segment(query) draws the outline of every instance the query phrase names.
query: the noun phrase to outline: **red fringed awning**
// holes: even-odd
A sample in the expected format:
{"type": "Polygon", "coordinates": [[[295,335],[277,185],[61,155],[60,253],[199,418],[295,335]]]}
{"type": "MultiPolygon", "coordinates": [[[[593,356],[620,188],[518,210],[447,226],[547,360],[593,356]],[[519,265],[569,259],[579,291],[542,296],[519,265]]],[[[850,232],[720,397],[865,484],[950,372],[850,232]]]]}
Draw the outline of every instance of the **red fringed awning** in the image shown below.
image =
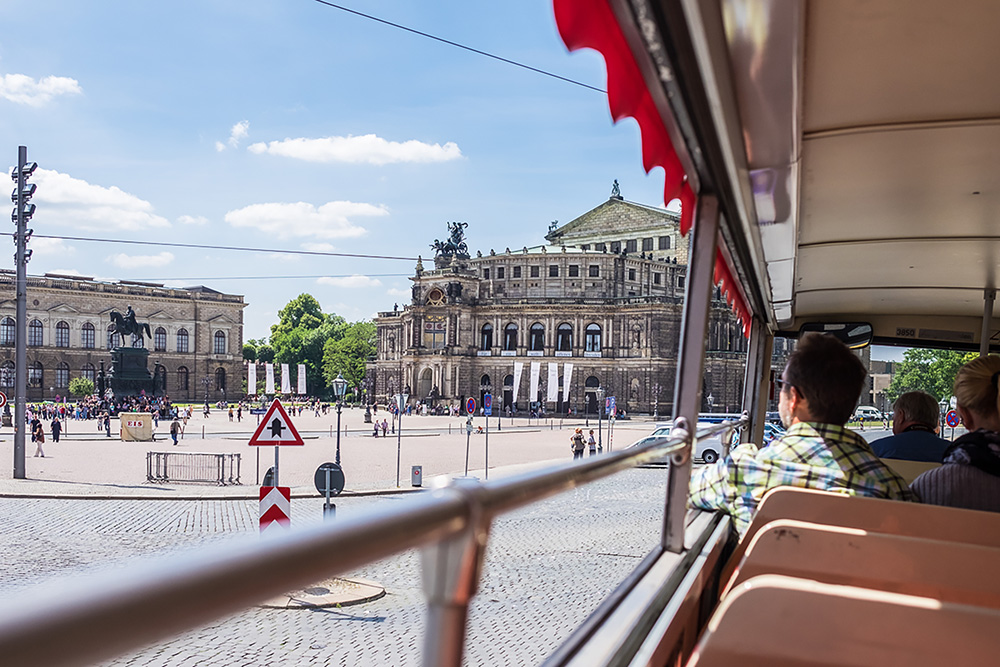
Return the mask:
{"type": "MultiPolygon", "coordinates": [[[[647,173],[655,167],[662,167],[665,173],[664,204],[676,199],[681,201],[680,231],[685,236],[693,225],[696,194],[691,188],[659,113],[613,12],[606,0],[553,0],[556,23],[565,45],[572,51],[587,47],[598,51],[605,59],[607,71],[608,104],[615,123],[626,117],[633,117],[640,127],[643,165],[647,173]]],[[[742,324],[744,335],[748,337],[750,328],[750,312],[739,285],[734,279],[735,273],[731,258],[721,243],[716,262],[715,278],[742,324]]]]}

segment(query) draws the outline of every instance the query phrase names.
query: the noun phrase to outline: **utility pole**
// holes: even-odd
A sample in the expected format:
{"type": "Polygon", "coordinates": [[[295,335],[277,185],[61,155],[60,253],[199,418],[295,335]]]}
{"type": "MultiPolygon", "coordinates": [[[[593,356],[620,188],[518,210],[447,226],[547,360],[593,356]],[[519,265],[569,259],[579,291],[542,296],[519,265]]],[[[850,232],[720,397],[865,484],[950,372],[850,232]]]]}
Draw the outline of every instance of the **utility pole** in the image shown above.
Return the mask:
{"type": "Polygon", "coordinates": [[[34,213],[35,205],[28,202],[36,190],[36,185],[26,183],[37,167],[37,163],[27,163],[27,148],[19,145],[17,168],[11,179],[17,183],[11,199],[16,205],[12,218],[16,225],[15,238],[16,298],[15,369],[15,408],[13,421],[14,427],[14,478],[23,480],[26,476],[25,467],[25,429],[27,365],[26,358],[26,266],[32,251],[26,248],[32,232],[26,225],[34,213]]]}

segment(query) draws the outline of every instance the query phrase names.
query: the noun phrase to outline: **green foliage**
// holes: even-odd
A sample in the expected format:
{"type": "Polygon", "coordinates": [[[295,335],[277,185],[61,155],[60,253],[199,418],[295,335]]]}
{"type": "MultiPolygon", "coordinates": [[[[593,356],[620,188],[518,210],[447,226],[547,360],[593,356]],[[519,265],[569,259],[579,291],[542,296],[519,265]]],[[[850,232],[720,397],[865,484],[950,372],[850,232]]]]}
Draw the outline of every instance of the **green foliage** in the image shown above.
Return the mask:
{"type": "Polygon", "coordinates": [[[965,352],[912,348],[905,351],[903,360],[897,367],[892,381],[886,393],[890,401],[894,401],[898,396],[907,391],[922,390],[935,397],[938,401],[949,398],[952,394],[954,379],[961,365],[979,356],[974,352],[965,352]]]}
{"type": "Polygon", "coordinates": [[[72,396],[77,397],[89,396],[94,393],[95,388],[93,382],[87,378],[83,377],[72,378],[69,384],[69,391],[72,396]]]}
{"type": "Polygon", "coordinates": [[[366,372],[365,363],[375,352],[375,326],[373,322],[363,321],[343,326],[341,337],[328,339],[324,347],[322,361],[323,374],[327,385],[331,387],[334,380],[340,372],[349,384],[349,391],[361,384],[366,372]]]}
{"type": "Polygon", "coordinates": [[[274,349],[268,344],[264,343],[257,347],[257,361],[264,363],[269,363],[274,361],[275,357],[274,349]]]}
{"type": "Polygon", "coordinates": [[[319,302],[310,294],[301,294],[279,311],[279,322],[271,327],[269,342],[272,353],[270,361],[265,358],[265,346],[258,347],[258,359],[278,363],[304,364],[306,368],[306,381],[312,395],[329,394],[330,388],[323,375],[323,364],[324,348],[328,341],[342,337],[347,325],[344,318],[322,312],[319,302]]]}
{"type": "Polygon", "coordinates": [[[251,341],[247,341],[243,346],[243,359],[246,361],[257,361],[257,346],[251,341]]]}

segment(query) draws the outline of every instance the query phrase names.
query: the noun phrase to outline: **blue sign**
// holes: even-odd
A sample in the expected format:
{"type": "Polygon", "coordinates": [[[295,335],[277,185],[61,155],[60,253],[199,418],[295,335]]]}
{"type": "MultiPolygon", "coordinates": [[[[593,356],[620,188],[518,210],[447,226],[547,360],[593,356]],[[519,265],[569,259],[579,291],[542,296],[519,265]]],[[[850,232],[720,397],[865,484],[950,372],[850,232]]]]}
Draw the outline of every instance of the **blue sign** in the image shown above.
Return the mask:
{"type": "Polygon", "coordinates": [[[467,398],[466,408],[467,414],[473,415],[475,413],[476,405],[476,400],[472,397],[467,398]]]}
{"type": "Polygon", "coordinates": [[[489,417],[492,413],[492,394],[486,393],[483,398],[483,402],[484,414],[489,417]]]}
{"type": "Polygon", "coordinates": [[[267,413],[268,409],[266,408],[254,408],[250,409],[250,414],[255,415],[262,415],[267,413]]]}
{"type": "Polygon", "coordinates": [[[610,396],[606,398],[606,414],[616,414],[616,396],[610,396]]]}

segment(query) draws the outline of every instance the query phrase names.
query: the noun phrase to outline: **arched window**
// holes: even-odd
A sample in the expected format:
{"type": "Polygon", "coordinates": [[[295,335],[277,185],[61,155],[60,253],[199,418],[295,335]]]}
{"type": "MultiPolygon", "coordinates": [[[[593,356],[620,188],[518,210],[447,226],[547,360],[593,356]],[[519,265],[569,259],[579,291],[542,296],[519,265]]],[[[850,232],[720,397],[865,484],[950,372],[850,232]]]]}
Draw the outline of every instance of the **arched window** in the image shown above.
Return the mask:
{"type": "Polygon", "coordinates": [[[182,353],[189,353],[189,335],[186,329],[182,328],[177,331],[177,352],[182,353]]]}
{"type": "Polygon", "coordinates": [[[44,375],[42,363],[40,361],[30,362],[28,366],[28,370],[27,385],[33,387],[43,387],[43,375],[44,375]]]}
{"type": "Polygon", "coordinates": [[[131,347],[136,348],[144,348],[145,341],[143,337],[136,334],[131,334],[131,347]]]}
{"type": "Polygon", "coordinates": [[[569,352],[572,350],[572,325],[568,323],[561,323],[557,329],[557,342],[556,351],[569,352]]]}
{"type": "Polygon", "coordinates": [[[488,323],[483,325],[481,332],[481,341],[480,350],[490,350],[493,345],[493,328],[491,324],[488,323]]]}
{"type": "Polygon", "coordinates": [[[13,387],[15,382],[15,365],[13,361],[5,361],[0,367],[0,386],[7,388],[13,387]]]}
{"type": "Polygon", "coordinates": [[[43,325],[38,319],[34,319],[29,323],[28,330],[28,335],[27,342],[28,346],[43,346],[43,325]]]}
{"type": "Polygon", "coordinates": [[[189,373],[187,367],[182,366],[177,369],[177,382],[178,390],[187,391],[189,390],[189,373]]]}
{"type": "Polygon", "coordinates": [[[214,335],[214,343],[213,350],[214,354],[226,354],[226,337],[223,331],[216,331],[214,335]]]}
{"type": "Polygon", "coordinates": [[[505,327],[504,334],[504,345],[503,349],[506,351],[514,351],[517,349],[518,339],[518,326],[514,323],[510,323],[505,327]]]}
{"type": "Polygon", "coordinates": [[[225,393],[227,388],[226,381],[226,372],[224,368],[218,367],[215,373],[215,388],[225,393]]]}
{"type": "Polygon", "coordinates": [[[600,352],[602,348],[602,339],[601,341],[602,332],[601,327],[595,323],[591,323],[586,327],[585,334],[585,352],[600,352]]]}
{"type": "Polygon", "coordinates": [[[544,348],[544,326],[540,323],[533,323],[530,328],[529,351],[542,351],[544,348]]]}
{"type": "Polygon", "coordinates": [[[15,344],[16,331],[15,320],[10,317],[4,317],[0,322],[0,345],[6,345],[11,346],[15,344]]]}
{"type": "Polygon", "coordinates": [[[83,324],[81,331],[81,346],[85,349],[94,349],[96,340],[95,331],[95,327],[89,322],[83,324]]]}
{"type": "Polygon", "coordinates": [[[162,327],[158,327],[154,333],[154,351],[166,351],[167,345],[167,335],[166,330],[162,327]]]}
{"type": "Polygon", "coordinates": [[[59,388],[66,388],[69,384],[70,369],[68,364],[64,362],[60,362],[56,368],[56,380],[55,385],[59,388]]]}
{"type": "Polygon", "coordinates": [[[115,348],[120,338],[117,334],[113,333],[114,329],[114,324],[108,326],[107,331],[107,349],[111,349],[115,348]]]}
{"type": "Polygon", "coordinates": [[[56,347],[67,348],[70,346],[70,328],[67,322],[61,321],[56,324],[56,347]]]}
{"type": "Polygon", "coordinates": [[[81,377],[87,379],[96,384],[96,372],[95,368],[93,364],[88,363],[84,364],[81,370],[81,377]]]}

